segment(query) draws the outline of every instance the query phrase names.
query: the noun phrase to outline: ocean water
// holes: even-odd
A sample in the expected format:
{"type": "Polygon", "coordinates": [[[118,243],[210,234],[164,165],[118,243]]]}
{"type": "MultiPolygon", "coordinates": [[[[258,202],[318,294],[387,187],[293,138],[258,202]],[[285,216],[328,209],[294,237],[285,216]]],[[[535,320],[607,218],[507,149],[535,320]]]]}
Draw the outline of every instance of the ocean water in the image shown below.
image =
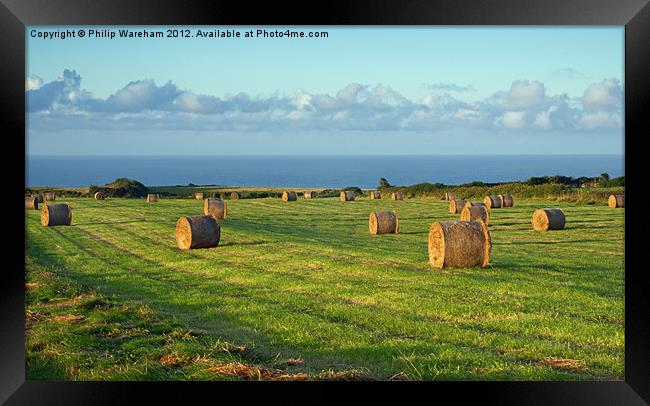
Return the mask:
{"type": "Polygon", "coordinates": [[[418,156],[26,156],[26,186],[75,187],[85,187],[91,184],[102,185],[120,177],[133,178],[149,186],[184,185],[191,183],[199,185],[257,186],[278,187],[321,187],[340,188],[348,186],[372,188],[377,186],[380,178],[385,177],[391,184],[408,185],[424,182],[451,184],[459,184],[478,180],[486,182],[525,180],[532,176],[561,175],[577,177],[582,176],[595,177],[606,171],[612,178],[624,175],[624,156],[616,155],[485,155],[480,156],[458,155],[418,156]]]}

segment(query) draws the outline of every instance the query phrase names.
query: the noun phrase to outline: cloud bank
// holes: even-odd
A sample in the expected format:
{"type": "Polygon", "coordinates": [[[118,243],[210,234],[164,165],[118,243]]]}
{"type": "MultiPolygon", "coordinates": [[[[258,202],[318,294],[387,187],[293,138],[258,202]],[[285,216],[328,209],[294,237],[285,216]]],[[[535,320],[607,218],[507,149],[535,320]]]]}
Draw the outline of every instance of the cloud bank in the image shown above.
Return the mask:
{"type": "Polygon", "coordinates": [[[511,131],[540,131],[563,130],[587,131],[622,128],[623,92],[620,80],[606,79],[588,86],[582,97],[570,97],[565,94],[549,95],[542,82],[516,79],[508,89],[496,93],[487,98],[470,102],[458,100],[449,92],[470,91],[474,88],[446,83],[426,86],[432,92],[418,100],[410,100],[388,85],[351,83],[334,94],[318,94],[299,89],[291,96],[276,94],[264,97],[254,97],[246,93],[222,96],[204,95],[181,89],[170,81],[160,86],[150,79],[132,81],[106,98],[97,98],[81,87],[82,77],[75,71],[66,69],[58,79],[48,83],[33,75],[26,78],[27,109],[31,128],[42,130],[88,129],[97,130],[134,130],[143,129],[233,131],[349,130],[364,131],[426,131],[433,132],[451,129],[501,129],[511,131]]]}

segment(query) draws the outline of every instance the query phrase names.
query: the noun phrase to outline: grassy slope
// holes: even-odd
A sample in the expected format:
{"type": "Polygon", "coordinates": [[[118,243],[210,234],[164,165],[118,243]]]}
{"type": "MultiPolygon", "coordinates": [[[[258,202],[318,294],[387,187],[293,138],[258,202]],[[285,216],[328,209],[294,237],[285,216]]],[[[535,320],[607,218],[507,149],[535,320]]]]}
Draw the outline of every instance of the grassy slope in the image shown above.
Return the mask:
{"type": "Polygon", "coordinates": [[[28,305],[27,374],[29,379],[210,379],[249,378],[309,378],[348,377],[428,379],[624,379],[624,209],[561,203],[567,217],[566,230],[542,233],[531,231],[530,216],[536,207],[555,207],[558,203],[518,200],[514,208],[492,210],[491,226],[493,249],[490,268],[432,270],[427,264],[427,233],[432,222],[459,218],[448,213],[446,202],[426,198],[399,201],[363,199],[346,203],[331,198],[286,203],[277,198],[228,201],[229,220],[222,222],[222,240],[218,248],[180,252],[175,246],[174,227],[179,215],[201,214],[202,201],[164,199],[152,205],[141,199],[112,199],[101,202],[85,198],[69,199],[73,209],[73,227],[40,227],[38,211],[26,212],[28,305]],[[370,236],[367,224],[370,210],[395,208],[400,219],[400,235],[370,236]]]}

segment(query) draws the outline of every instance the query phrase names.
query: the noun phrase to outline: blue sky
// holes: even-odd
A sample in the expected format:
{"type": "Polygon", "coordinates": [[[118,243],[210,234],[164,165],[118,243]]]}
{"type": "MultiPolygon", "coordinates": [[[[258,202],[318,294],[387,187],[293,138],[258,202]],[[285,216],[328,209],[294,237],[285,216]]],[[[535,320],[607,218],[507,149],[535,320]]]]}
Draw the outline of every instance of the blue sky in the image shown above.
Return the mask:
{"type": "MultiPolygon", "coordinates": [[[[57,27],[28,27],[27,32],[27,69],[28,153],[37,155],[134,154],[409,154],[623,153],[623,27],[349,27],[263,27],[271,30],[328,31],[328,38],[112,38],[31,38],[31,30],[44,31],[128,28],[133,31],[165,31],[168,27],[57,27]]],[[[241,33],[261,27],[185,27],[191,32],[233,29],[241,33]]]]}

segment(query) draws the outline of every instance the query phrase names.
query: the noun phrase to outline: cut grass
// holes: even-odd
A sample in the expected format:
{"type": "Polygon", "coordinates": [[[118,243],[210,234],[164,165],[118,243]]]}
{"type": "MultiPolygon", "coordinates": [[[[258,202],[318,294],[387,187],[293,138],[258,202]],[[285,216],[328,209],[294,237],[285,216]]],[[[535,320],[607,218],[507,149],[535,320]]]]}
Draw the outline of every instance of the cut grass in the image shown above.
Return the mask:
{"type": "Polygon", "coordinates": [[[28,379],[110,380],[265,379],[616,380],[624,378],[624,209],[561,203],[568,222],[564,231],[534,232],[529,221],[535,208],[559,206],[557,202],[518,199],[514,208],[492,210],[490,228],[493,244],[490,268],[433,270],[428,266],[427,233],[432,222],[459,218],[448,213],[448,202],[425,198],[400,201],[360,199],[350,203],[328,198],[288,202],[276,198],[229,201],[229,218],[221,223],[222,239],[218,248],[180,252],[175,245],[174,228],[179,215],[201,214],[202,201],[169,198],[150,205],[139,199],[109,199],[102,202],[81,198],[65,198],[73,208],[72,227],[41,227],[37,211],[26,211],[27,373],[28,379]],[[371,210],[396,210],[401,224],[399,235],[369,235],[367,221],[371,210]]]}

